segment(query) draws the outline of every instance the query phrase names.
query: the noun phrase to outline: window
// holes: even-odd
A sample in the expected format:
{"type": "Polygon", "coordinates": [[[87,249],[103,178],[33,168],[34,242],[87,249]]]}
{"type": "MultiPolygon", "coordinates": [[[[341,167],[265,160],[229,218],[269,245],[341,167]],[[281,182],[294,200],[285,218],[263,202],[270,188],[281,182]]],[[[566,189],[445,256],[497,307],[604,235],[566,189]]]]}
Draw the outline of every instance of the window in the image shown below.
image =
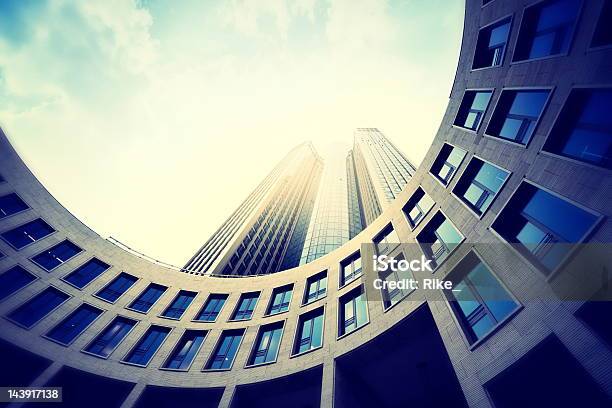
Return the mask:
{"type": "Polygon", "coordinates": [[[359,251],[341,263],[341,267],[340,286],[344,286],[357,278],[362,275],[362,264],[361,257],[359,251]]]}
{"type": "Polygon", "coordinates": [[[137,323],[137,321],[122,316],[118,316],[84,349],[87,352],[106,359],[124,339],[137,323]]]}
{"type": "Polygon", "coordinates": [[[276,361],[283,332],[284,321],[280,321],[269,325],[262,326],[259,331],[250,357],[248,361],[248,366],[270,363],[276,361]]]}
{"type": "Polygon", "coordinates": [[[2,239],[17,250],[19,250],[30,244],[39,240],[56,231],[44,221],[39,218],[15,228],[1,234],[2,239]]]}
{"type": "MultiPolygon", "coordinates": [[[[401,288],[394,287],[391,290],[388,285],[381,289],[384,308],[387,309],[394,305],[409,294],[412,290],[408,288],[401,288]]],[[[388,270],[379,272],[379,278],[386,282],[401,282],[401,281],[414,278],[410,270],[393,270],[389,267],[388,270]]],[[[398,261],[405,259],[404,255],[401,253],[393,258],[398,261]]]]}
{"type": "Polygon", "coordinates": [[[0,275],[0,302],[37,279],[38,278],[19,265],[15,265],[0,275]]]}
{"type": "Polygon", "coordinates": [[[339,336],[351,333],[364,325],[368,322],[367,305],[363,286],[360,286],[343,295],[339,300],[339,336]]]}
{"type": "Polygon", "coordinates": [[[147,366],[150,361],[166,338],[172,329],[168,327],[159,326],[155,325],[151,325],[145,334],[140,339],[137,344],[126,356],[123,361],[134,365],[147,366]]]}
{"type": "Polygon", "coordinates": [[[544,146],[543,150],[588,163],[603,167],[612,170],[612,117],[608,111],[612,105],[612,89],[606,89],[576,89],[572,90],[554,125],[544,146]]]}
{"type": "Polygon", "coordinates": [[[474,252],[470,252],[458,265],[451,274],[454,290],[444,290],[452,309],[471,344],[482,338],[511,314],[518,309],[519,305],[487,267],[474,252]]]}
{"type": "Polygon", "coordinates": [[[80,289],[84,288],[88,284],[99,276],[111,266],[96,258],[91,259],[63,278],[63,280],[80,289]]]}
{"type": "Polygon", "coordinates": [[[524,145],[528,143],[532,136],[549,96],[550,91],[546,90],[504,90],[501,94],[499,100],[487,129],[486,134],[515,142],[524,145]]]}
{"type": "Polygon", "coordinates": [[[245,331],[244,329],[237,329],[233,330],[229,330],[223,331],[214,351],[208,361],[205,367],[205,370],[227,370],[231,368],[237,353],[245,331]]]}
{"type": "Polygon", "coordinates": [[[293,284],[289,284],[282,287],[276,288],[273,291],[270,303],[267,310],[266,315],[272,315],[284,312],[288,310],[291,301],[293,288],[293,284]]]}
{"type": "Polygon", "coordinates": [[[425,216],[433,207],[435,203],[427,193],[420,187],[418,187],[414,194],[413,194],[404,207],[403,210],[407,217],[409,224],[414,229],[425,216]]]}
{"type": "Polygon", "coordinates": [[[487,67],[502,66],[507,47],[511,23],[511,18],[509,17],[479,30],[474,59],[472,69],[478,69],[487,67]]]}
{"type": "Polygon", "coordinates": [[[167,287],[155,283],[151,283],[130,305],[128,308],[143,313],[147,313],[150,309],[162,295],[166,291],[167,287]]]}
{"type": "Polygon", "coordinates": [[[312,276],[307,279],[303,302],[303,306],[322,298],[326,296],[327,280],[327,271],[324,271],[312,276]]]}
{"type": "Polygon", "coordinates": [[[477,131],[481,123],[493,92],[491,91],[466,91],[463,98],[456,118],[453,125],[472,130],[477,131]]]}
{"type": "Polygon", "coordinates": [[[525,9],[522,19],[514,54],[513,61],[519,61],[564,54],[569,51],[572,35],[580,8],[581,0],[545,0],[525,9]]]}
{"type": "Polygon", "coordinates": [[[457,147],[445,143],[442,147],[438,156],[434,162],[430,171],[434,176],[445,185],[448,185],[466,155],[466,151],[457,147]]]}
{"type": "Polygon", "coordinates": [[[11,193],[0,197],[0,220],[9,216],[25,210],[29,208],[27,204],[15,193],[11,193]]]}
{"type": "Polygon", "coordinates": [[[391,224],[389,224],[382,232],[375,237],[373,241],[378,255],[387,254],[399,246],[400,240],[396,233],[391,224]]]}
{"type": "Polygon", "coordinates": [[[610,45],[612,45],[612,26],[609,21],[612,21],[612,0],[604,0],[603,8],[602,8],[595,32],[592,40],[591,47],[600,47],[610,45]]]}
{"type": "Polygon", "coordinates": [[[214,322],[217,318],[223,307],[228,297],[228,294],[210,294],[204,306],[200,311],[194,320],[198,321],[207,322],[214,322]]]}
{"type": "Polygon", "coordinates": [[[47,333],[45,336],[63,345],[68,345],[75,339],[98,317],[104,312],[102,310],[87,304],[83,304],[47,333]]]}
{"type": "Polygon", "coordinates": [[[197,294],[196,292],[181,290],[168,308],[163,312],[162,316],[168,318],[176,319],[180,319],[185,311],[189,306],[197,294]]]}
{"type": "Polygon", "coordinates": [[[96,296],[106,301],[113,303],[122,295],[139,279],[135,277],[124,272],[122,272],[112,281],[106,286],[98,292],[97,291],[96,296]]]}
{"type": "Polygon", "coordinates": [[[48,287],[17,308],[10,312],[7,317],[14,322],[24,327],[29,329],[69,298],[69,295],[53,287],[48,287]]]}
{"type": "Polygon", "coordinates": [[[437,212],[431,220],[417,236],[416,239],[420,245],[426,257],[432,260],[431,264],[434,268],[440,265],[447,257],[462,241],[463,237],[450,221],[446,218],[442,212],[437,212]]]}
{"type": "Polygon", "coordinates": [[[453,191],[467,206],[480,216],[482,216],[490,206],[496,196],[509,176],[509,172],[486,162],[474,156],[470,162],[458,182],[453,191]]]}
{"type": "Polygon", "coordinates": [[[506,205],[492,225],[492,229],[510,243],[516,243],[519,251],[544,269],[544,273],[548,275],[562,263],[567,254],[567,245],[554,245],[561,243],[580,243],[594,227],[599,220],[598,215],[577,206],[566,200],[541,189],[530,183],[523,182],[506,205]]]}
{"type": "Polygon", "coordinates": [[[42,268],[49,272],[78,254],[83,251],[82,249],[68,240],[65,240],[47,250],[31,258],[32,261],[42,268]]]}
{"type": "Polygon", "coordinates": [[[239,301],[237,306],[230,320],[247,320],[251,319],[254,310],[259,297],[260,292],[251,292],[242,294],[239,301]]]}
{"type": "Polygon", "coordinates": [[[483,0],[483,6],[488,4],[492,1],[494,0],[483,0]]]}
{"type": "Polygon", "coordinates": [[[162,367],[167,369],[182,370],[188,370],[202,345],[208,331],[198,330],[186,330],[169,357],[165,362],[162,367]]]}
{"type": "Polygon", "coordinates": [[[311,311],[303,314],[299,317],[295,341],[293,348],[293,355],[299,354],[322,347],[323,335],[324,311],[323,307],[311,311]]]}

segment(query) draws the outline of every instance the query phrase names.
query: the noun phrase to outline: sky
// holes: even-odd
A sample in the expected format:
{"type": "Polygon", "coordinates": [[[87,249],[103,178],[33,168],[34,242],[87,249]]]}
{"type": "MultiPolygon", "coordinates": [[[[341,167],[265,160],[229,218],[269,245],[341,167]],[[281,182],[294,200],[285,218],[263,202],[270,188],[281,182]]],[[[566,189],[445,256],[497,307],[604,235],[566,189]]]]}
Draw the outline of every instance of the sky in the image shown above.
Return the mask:
{"type": "Polygon", "coordinates": [[[310,139],[320,149],[341,143],[350,148],[355,127],[378,127],[418,166],[437,130],[447,104],[458,57],[463,19],[463,0],[182,0],[0,0],[0,125],[22,158],[47,189],[71,212],[105,238],[111,236],[151,257],[182,266],[284,155],[297,144],[310,139]]]}

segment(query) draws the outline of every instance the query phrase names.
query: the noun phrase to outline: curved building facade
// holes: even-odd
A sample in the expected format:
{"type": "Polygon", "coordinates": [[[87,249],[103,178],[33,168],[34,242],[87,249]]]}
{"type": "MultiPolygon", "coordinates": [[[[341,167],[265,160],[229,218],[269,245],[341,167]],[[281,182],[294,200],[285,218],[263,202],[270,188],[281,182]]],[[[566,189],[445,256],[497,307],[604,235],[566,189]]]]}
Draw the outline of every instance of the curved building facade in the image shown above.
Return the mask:
{"type": "Polygon", "coordinates": [[[395,198],[358,235],[334,251],[299,267],[268,275],[229,278],[181,273],[141,258],[98,236],[55,200],[16,154],[4,134],[0,135],[0,323],[1,384],[9,386],[62,386],[65,406],[134,407],[167,406],[233,407],[286,406],[420,406],[424,407],[609,406],[612,389],[611,303],[587,301],[605,298],[608,266],[561,269],[561,263],[595,247],[609,264],[611,235],[611,163],[612,41],[609,30],[610,0],[467,0],[461,53],[447,109],[426,157],[395,198]],[[414,250],[434,260],[433,278],[453,280],[462,294],[442,292],[433,297],[422,289],[383,292],[377,300],[363,270],[374,252],[408,256],[414,250]],[[590,286],[580,297],[565,295],[557,289],[568,288],[594,274],[599,285],[590,286]],[[557,251],[562,244],[582,244],[567,257],[557,251]],[[482,288],[500,297],[489,303],[482,288]]]}

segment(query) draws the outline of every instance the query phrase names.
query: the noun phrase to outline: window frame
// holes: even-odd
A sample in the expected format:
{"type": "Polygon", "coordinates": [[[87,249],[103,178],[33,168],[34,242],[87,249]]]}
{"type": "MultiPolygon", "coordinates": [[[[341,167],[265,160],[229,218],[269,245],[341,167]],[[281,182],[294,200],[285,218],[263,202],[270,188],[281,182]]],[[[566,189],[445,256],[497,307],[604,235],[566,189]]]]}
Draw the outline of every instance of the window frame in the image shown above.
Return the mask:
{"type": "Polygon", "coordinates": [[[29,282],[25,285],[21,287],[21,288],[10,294],[3,299],[0,299],[0,302],[3,302],[10,298],[33,283],[41,279],[40,278],[37,274],[36,274],[32,272],[20,263],[19,262],[13,265],[2,269],[1,275],[7,272],[15,267],[20,267],[28,273],[34,277],[34,279],[29,282]]]}
{"type": "Polygon", "coordinates": [[[277,362],[280,354],[282,341],[285,333],[286,325],[286,319],[278,321],[259,325],[253,342],[244,366],[243,368],[251,368],[263,366],[273,364],[277,362]],[[276,352],[275,356],[273,360],[261,363],[253,364],[248,363],[252,360],[256,352],[256,348],[258,344],[259,337],[263,329],[267,327],[279,324],[280,322],[281,328],[281,334],[278,341],[278,348],[276,352]]]}
{"type": "Polygon", "coordinates": [[[170,320],[180,321],[184,316],[195,300],[198,294],[199,293],[194,291],[183,289],[179,289],[177,293],[163,310],[159,313],[157,317],[170,320]],[[181,294],[181,292],[186,292],[195,294],[191,300],[188,306],[184,309],[179,318],[171,317],[164,315],[168,310],[172,308],[172,304],[176,301],[181,294]]]}
{"type": "MultiPolygon", "coordinates": [[[[327,297],[328,291],[329,280],[329,276],[328,269],[322,271],[314,274],[306,278],[303,296],[302,302],[300,306],[301,307],[307,306],[327,297]],[[309,280],[321,275],[325,275],[326,282],[325,293],[321,296],[315,299],[308,301],[309,280]]],[[[317,283],[321,281],[321,279],[317,279],[317,283]]],[[[320,288],[320,282],[317,287],[320,288]]],[[[317,292],[320,290],[318,288],[317,292]]]]}
{"type": "Polygon", "coordinates": [[[159,368],[159,369],[164,371],[183,372],[187,372],[191,369],[209,334],[210,330],[196,329],[189,328],[185,328],[174,345],[171,349],[167,356],[163,361],[159,368]],[[171,359],[176,349],[180,343],[183,338],[189,331],[196,332],[204,332],[202,343],[198,346],[195,352],[194,357],[186,368],[180,369],[176,368],[164,367],[171,359]]]}
{"type": "Polygon", "coordinates": [[[47,330],[40,336],[47,340],[51,341],[64,347],[68,347],[74,343],[80,336],[86,332],[88,328],[92,326],[99,318],[108,311],[93,305],[87,302],[81,301],[77,306],[68,313],[62,317],[59,321],[47,330]],[[49,337],[49,333],[61,324],[80,308],[84,305],[86,305],[98,310],[101,312],[87,325],[68,343],[64,343],[58,340],[49,337]]]}
{"type": "Polygon", "coordinates": [[[230,294],[224,293],[209,293],[202,305],[198,310],[191,320],[191,322],[200,323],[212,323],[216,322],[219,317],[222,313],[230,297],[230,294]],[[208,302],[213,295],[221,295],[226,296],[221,307],[214,320],[206,321],[208,320],[198,320],[197,318],[204,310],[208,302]]]}
{"type": "MultiPolygon", "coordinates": [[[[478,29],[478,34],[476,37],[476,41],[474,44],[474,52],[472,58],[472,62],[470,66],[470,72],[475,72],[495,68],[502,68],[507,60],[510,50],[511,41],[513,37],[515,21],[515,14],[511,13],[503,16],[479,28],[478,29]],[[494,25],[499,23],[504,20],[510,18],[509,24],[508,35],[502,60],[500,65],[494,65],[483,67],[477,68],[473,68],[476,57],[477,49],[478,37],[480,36],[480,32],[485,29],[488,29],[494,25]]],[[[490,0],[488,4],[489,4],[495,0],[490,0]]],[[[512,46],[512,54],[514,50],[512,46]]],[[[520,21],[519,23],[519,29],[520,27],[520,21]]],[[[483,7],[487,5],[485,4],[483,7]]]]}
{"type": "Polygon", "coordinates": [[[20,194],[19,194],[15,191],[8,191],[10,192],[6,192],[0,196],[0,198],[3,197],[8,196],[13,194],[17,196],[19,200],[21,200],[26,206],[26,208],[0,218],[0,220],[5,220],[16,215],[23,213],[27,211],[32,210],[32,207],[22,198],[20,194]]]}
{"type": "Polygon", "coordinates": [[[246,328],[228,328],[222,329],[220,334],[215,343],[215,344],[205,362],[201,372],[216,372],[231,371],[235,363],[241,348],[242,344],[247,333],[248,327],[246,328]],[[241,337],[237,347],[235,355],[233,357],[229,367],[216,369],[210,368],[206,368],[215,356],[218,349],[220,347],[224,332],[233,331],[239,331],[240,329],[242,332],[241,337]]]}
{"type": "MultiPolygon", "coordinates": [[[[273,288],[265,312],[264,317],[274,316],[289,312],[294,296],[294,292],[295,286],[292,282],[273,288]],[[275,290],[276,291],[285,288],[290,288],[289,290],[290,294],[290,298],[288,304],[287,309],[279,312],[271,313],[271,307],[272,309],[275,294],[275,290]]],[[[283,291],[284,294],[288,291],[283,291]]]]}
{"type": "MultiPolygon", "coordinates": [[[[339,296],[337,301],[338,307],[336,335],[336,340],[338,341],[360,330],[369,324],[370,320],[369,309],[367,305],[368,301],[367,298],[365,285],[362,284],[355,287],[350,290],[339,296]],[[343,298],[347,298],[357,291],[361,291],[361,294],[357,297],[363,296],[365,305],[366,314],[366,322],[361,325],[362,326],[358,326],[353,330],[340,334],[340,326],[345,320],[341,320],[341,316],[344,314],[343,307],[341,307],[343,298]]],[[[352,303],[356,297],[351,299],[352,303]]]]}
{"type": "Polygon", "coordinates": [[[110,321],[88,342],[87,342],[85,346],[80,349],[80,352],[95,357],[105,360],[108,360],[113,353],[120,347],[123,342],[127,339],[129,335],[134,329],[141,321],[125,315],[119,313],[114,315],[110,321]],[[108,354],[108,356],[104,356],[93,353],[87,350],[96,340],[96,339],[112,325],[116,319],[120,317],[135,322],[132,326],[126,333],[124,337],[108,354]]]}
{"type": "MultiPolygon", "coordinates": [[[[398,236],[397,231],[394,227],[392,222],[388,222],[372,239],[372,243],[374,247],[374,251],[377,256],[382,255],[388,255],[393,253],[402,246],[401,242],[394,243],[392,242],[386,244],[389,249],[385,252],[379,252],[378,246],[389,234],[394,233],[398,237],[398,241],[400,241],[399,234],[398,236]]],[[[363,258],[362,260],[362,272],[363,270],[363,258]]]]}
{"type": "Polygon", "coordinates": [[[296,321],[297,323],[295,328],[291,345],[291,350],[289,354],[289,359],[294,358],[302,356],[323,348],[325,344],[325,339],[326,313],[326,308],[327,304],[324,304],[317,307],[313,307],[313,308],[298,315],[296,321]],[[317,311],[321,310],[322,321],[321,338],[321,345],[298,353],[294,353],[296,346],[296,342],[298,338],[298,332],[300,329],[300,321],[303,316],[312,313],[319,312],[317,311]]]}
{"type": "MultiPolygon", "coordinates": [[[[452,226],[462,238],[456,245],[453,249],[449,251],[442,261],[438,261],[434,259],[436,265],[433,269],[432,274],[436,272],[455,252],[465,241],[466,237],[450,218],[446,214],[441,208],[438,208],[436,212],[442,214],[447,221],[449,221],[452,226]]],[[[423,232],[423,231],[432,220],[434,216],[432,216],[429,221],[414,238],[416,243],[418,244],[422,253],[426,259],[429,259],[428,256],[423,249],[423,245],[425,245],[428,243],[423,243],[418,239],[418,235],[423,232]]]]}
{"type": "Polygon", "coordinates": [[[81,247],[68,238],[66,238],[48,247],[29,257],[28,259],[37,266],[45,271],[45,272],[50,273],[54,271],[78,256],[87,251],[81,247]],[[81,250],[65,260],[61,260],[54,256],[52,257],[60,261],[60,263],[50,269],[46,268],[37,262],[34,258],[48,252],[54,248],[60,245],[66,242],[70,243],[81,250]]]}
{"type": "MultiPolygon", "coordinates": [[[[415,231],[420,224],[424,221],[429,213],[436,208],[436,203],[433,199],[431,195],[426,191],[423,185],[419,184],[410,197],[406,202],[402,208],[402,212],[404,215],[408,224],[411,229],[411,231],[415,231]],[[428,210],[423,212],[421,217],[414,225],[410,219],[408,212],[405,210],[409,202],[419,189],[432,200],[433,204],[428,210]]],[[[419,200],[415,204],[414,209],[417,205],[419,200]]]]}
{"type": "MultiPolygon", "coordinates": [[[[465,160],[468,155],[468,150],[451,143],[447,141],[443,141],[439,149],[437,154],[429,167],[428,174],[445,189],[450,186],[455,177],[459,171],[465,160]],[[433,173],[432,170],[445,145],[448,145],[452,147],[453,150],[448,154],[450,155],[455,148],[462,150],[466,153],[463,156],[463,157],[456,167],[455,171],[453,173],[448,180],[446,185],[438,176],[438,175],[433,173]]],[[[448,156],[445,160],[446,163],[448,156]]]]}
{"type": "MultiPolygon", "coordinates": [[[[396,289],[402,291],[406,291],[402,296],[398,298],[396,302],[391,304],[388,306],[385,305],[386,298],[388,291],[387,289],[382,288],[378,291],[380,292],[381,300],[383,308],[383,313],[387,312],[393,308],[417,289],[404,289],[406,290],[396,289]]],[[[386,277],[384,280],[381,276],[381,272],[378,272],[376,277],[386,282],[386,277]]],[[[400,272],[396,271],[389,271],[389,274],[394,274],[396,275],[400,272]]],[[[414,278],[414,275],[412,271],[406,271],[412,275],[412,278],[414,278]]],[[[406,259],[403,251],[400,253],[404,259],[406,259]]]]}
{"type": "Polygon", "coordinates": [[[125,309],[138,313],[147,315],[167,292],[170,287],[163,285],[151,281],[145,288],[141,290],[137,296],[127,305],[126,304],[125,309]],[[138,301],[141,296],[147,292],[147,291],[152,285],[156,285],[161,286],[166,288],[155,301],[149,307],[146,311],[141,311],[136,309],[132,306],[138,301]]]}
{"type": "Polygon", "coordinates": [[[146,368],[154,359],[157,354],[162,348],[164,344],[168,339],[172,333],[174,329],[174,327],[151,323],[145,330],[138,338],[136,342],[132,345],[122,358],[119,361],[120,363],[133,366],[138,367],[146,368]],[[169,330],[164,338],[156,350],[152,355],[145,365],[130,362],[125,359],[137,348],[145,336],[153,326],[165,328],[169,330]]]}
{"type": "Polygon", "coordinates": [[[603,0],[599,8],[596,21],[592,28],[589,38],[588,46],[586,52],[594,52],[607,49],[612,48],[612,43],[604,45],[598,46],[592,46],[594,38],[595,40],[595,35],[597,31],[602,14],[605,6],[605,2],[610,0],[603,0]]]}
{"type": "Polygon", "coordinates": [[[229,318],[227,321],[230,322],[242,322],[252,320],[256,309],[260,299],[262,291],[260,290],[254,290],[256,291],[241,292],[239,297],[229,318]],[[254,304],[251,315],[249,318],[238,319],[234,318],[235,315],[239,309],[241,302],[243,299],[244,295],[252,294],[257,292],[257,296],[254,304]]]}
{"type": "Polygon", "coordinates": [[[113,266],[94,255],[93,255],[75,267],[70,271],[62,276],[60,279],[63,282],[79,290],[83,290],[84,289],[91,284],[105,273],[113,268],[113,266]],[[93,260],[93,258],[108,265],[108,267],[104,271],[84,285],[85,286],[79,287],[65,279],[69,276],[74,273],[79,269],[85,265],[93,260]]]}
{"type": "Polygon", "coordinates": [[[68,301],[74,297],[54,285],[50,284],[50,285],[43,288],[39,291],[33,294],[23,301],[11,309],[7,312],[3,314],[3,317],[12,323],[24,329],[29,330],[34,327],[58,309],[68,301]],[[43,315],[29,326],[24,325],[11,318],[10,315],[21,307],[28,303],[33,299],[45,291],[52,288],[68,296],[67,298],[43,315]]]}
{"type": "Polygon", "coordinates": [[[100,288],[96,292],[92,294],[92,296],[105,302],[110,304],[114,304],[124,295],[135,285],[136,285],[140,278],[125,271],[121,270],[121,271],[100,288]],[[116,300],[112,301],[112,302],[98,295],[98,294],[104,290],[118,279],[123,274],[136,278],[136,280],[122,293],[118,296],[116,300]]]}
{"type": "MultiPolygon", "coordinates": [[[[470,133],[474,134],[478,134],[485,120],[485,118],[489,112],[489,110],[492,101],[495,94],[495,88],[465,88],[460,101],[457,111],[451,124],[451,127],[470,133]],[[465,97],[467,92],[483,93],[490,92],[491,94],[485,108],[482,112],[482,116],[480,121],[476,129],[473,129],[458,125],[456,123],[463,101],[465,97]]],[[[479,68],[473,71],[499,67],[497,66],[492,66],[490,67],[479,68]]]]}
{"type": "MultiPolygon", "coordinates": [[[[364,266],[363,265],[363,260],[360,249],[358,249],[350,254],[350,255],[342,258],[339,263],[340,267],[339,270],[339,274],[338,289],[341,289],[363,276],[364,271],[363,270],[364,266]],[[353,276],[349,279],[345,281],[344,272],[344,266],[354,263],[357,258],[361,258],[361,272],[357,275],[353,276]]],[[[329,285],[329,279],[328,282],[329,285]]]]}
{"type": "Polygon", "coordinates": [[[17,225],[4,230],[0,231],[0,239],[8,245],[12,249],[17,252],[21,251],[28,247],[49,237],[59,232],[55,228],[42,217],[37,217],[31,220],[23,222],[17,225]],[[12,243],[5,239],[3,235],[7,232],[23,226],[31,222],[38,220],[39,219],[48,225],[53,231],[47,235],[39,239],[30,242],[18,249],[12,243]]]}

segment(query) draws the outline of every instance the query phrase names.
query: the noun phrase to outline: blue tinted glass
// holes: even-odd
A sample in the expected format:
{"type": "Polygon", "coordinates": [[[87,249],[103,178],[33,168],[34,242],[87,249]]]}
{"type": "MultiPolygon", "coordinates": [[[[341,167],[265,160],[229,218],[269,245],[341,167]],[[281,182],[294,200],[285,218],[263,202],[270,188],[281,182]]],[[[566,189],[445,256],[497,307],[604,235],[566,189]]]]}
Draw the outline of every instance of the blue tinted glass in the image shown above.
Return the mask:
{"type": "Polygon", "coordinates": [[[240,301],[232,319],[233,320],[246,320],[251,318],[258,298],[259,296],[259,292],[256,293],[242,294],[240,301]]]}
{"type": "Polygon", "coordinates": [[[577,158],[581,160],[591,162],[596,164],[609,162],[611,158],[610,156],[612,148],[612,134],[608,133],[577,129],[570,134],[566,143],[561,152],[565,155],[577,158]]]}
{"type": "Polygon", "coordinates": [[[498,192],[506,178],[508,173],[490,164],[483,162],[482,166],[475,177],[475,180],[479,182],[494,192],[498,192]]]}
{"type": "Polygon", "coordinates": [[[249,361],[249,365],[261,364],[274,361],[277,356],[283,329],[282,324],[272,324],[262,328],[258,336],[253,353],[249,361]]]}
{"type": "Polygon", "coordinates": [[[323,314],[315,316],[312,322],[312,334],[310,348],[314,348],[322,346],[323,326],[323,314]]]}
{"type": "Polygon", "coordinates": [[[65,240],[51,248],[33,257],[32,260],[48,272],[81,252],[83,250],[69,241],[65,240]]]}
{"type": "Polygon", "coordinates": [[[469,278],[493,316],[497,321],[501,321],[508,315],[518,307],[517,303],[512,299],[510,295],[483,263],[479,263],[468,275],[469,278]]]}
{"type": "Polygon", "coordinates": [[[167,288],[164,286],[156,284],[150,284],[144,292],[140,294],[138,298],[129,306],[130,308],[141,312],[146,313],[161,296],[167,288]]]}
{"type": "Polygon", "coordinates": [[[491,92],[477,92],[472,103],[472,109],[476,109],[481,111],[485,110],[488,104],[492,94],[491,92]]]}
{"type": "Polygon", "coordinates": [[[580,2],[576,0],[557,0],[546,6],[542,7],[538,21],[537,28],[538,31],[542,31],[571,23],[575,20],[580,2]]]}
{"type": "Polygon", "coordinates": [[[218,315],[222,309],[227,298],[227,295],[220,295],[210,295],[205,305],[202,309],[198,315],[195,320],[202,321],[215,321],[218,315]]]}
{"type": "Polygon", "coordinates": [[[268,314],[274,314],[283,312],[288,310],[291,299],[292,293],[292,287],[284,287],[282,288],[277,288],[274,290],[270,307],[268,314]]]}
{"type": "Polygon", "coordinates": [[[166,327],[156,326],[151,326],[139,341],[137,345],[130,352],[124,361],[134,364],[146,366],[159,348],[169,333],[171,329],[166,327]]]}
{"type": "Polygon", "coordinates": [[[96,338],[86,349],[86,351],[105,358],[109,356],[112,352],[126,336],[136,324],[137,322],[134,320],[119,316],[108,326],[96,338]]]}
{"type": "Polygon", "coordinates": [[[183,335],[175,347],[170,357],[165,363],[163,367],[173,369],[184,370],[188,369],[196,355],[202,344],[206,335],[206,331],[187,330],[183,335]]]}
{"type": "Polygon", "coordinates": [[[0,197],[0,219],[4,218],[29,208],[15,193],[13,193],[0,197]]]}
{"type": "Polygon", "coordinates": [[[133,276],[126,273],[121,273],[118,277],[113,280],[110,284],[97,293],[97,296],[105,300],[110,302],[114,302],[134,284],[137,280],[137,278],[133,276]]]}
{"type": "Polygon", "coordinates": [[[171,318],[179,319],[196,296],[196,293],[187,291],[180,291],[178,296],[174,300],[170,306],[164,311],[163,316],[171,318]]]}
{"type": "Polygon", "coordinates": [[[103,311],[87,304],[83,304],[60,323],[48,332],[46,336],[62,344],[66,345],[70,343],[86,329],[103,311]]]}
{"type": "Polygon", "coordinates": [[[81,289],[103,273],[106,270],[111,266],[96,258],[93,258],[72,272],[64,278],[64,280],[81,289]]]}
{"type": "Polygon", "coordinates": [[[466,153],[465,151],[459,148],[455,147],[453,147],[452,151],[449,156],[447,160],[450,163],[457,167],[459,166],[462,160],[466,153]]]}
{"type": "Polygon", "coordinates": [[[471,326],[472,329],[477,338],[481,338],[484,335],[488,333],[495,324],[495,323],[489,315],[484,315],[471,326]]]}
{"type": "Polygon", "coordinates": [[[510,26],[509,22],[493,28],[490,35],[489,46],[491,47],[502,44],[506,43],[510,26]]]}
{"type": "Polygon", "coordinates": [[[522,92],[517,92],[511,107],[510,113],[515,115],[528,116],[536,119],[540,114],[548,97],[549,91],[524,91],[522,92]]]}
{"type": "Polygon", "coordinates": [[[461,242],[462,238],[458,231],[454,227],[449,221],[445,219],[443,223],[436,230],[444,243],[448,244],[452,244],[461,242]]]}
{"type": "Polygon", "coordinates": [[[612,116],[610,113],[609,109],[612,104],[612,91],[608,90],[593,90],[589,92],[589,96],[586,102],[580,117],[580,123],[604,125],[612,125],[612,116]]]}
{"type": "Polygon", "coordinates": [[[205,369],[223,370],[231,368],[236,354],[238,350],[244,331],[242,330],[233,330],[229,331],[223,332],[216,349],[209,361],[205,369]]]}
{"type": "Polygon", "coordinates": [[[27,285],[37,278],[20,266],[16,265],[0,275],[0,301],[6,298],[27,285]]]}
{"type": "Polygon", "coordinates": [[[8,317],[12,320],[28,328],[31,327],[43,318],[59,305],[69,298],[69,296],[55,288],[49,287],[32,298],[28,301],[9,313],[8,317]]]}
{"type": "Polygon", "coordinates": [[[49,235],[54,232],[54,229],[41,219],[37,219],[8,231],[5,232],[1,235],[3,239],[16,249],[20,249],[31,243],[41,239],[49,235]]]}

